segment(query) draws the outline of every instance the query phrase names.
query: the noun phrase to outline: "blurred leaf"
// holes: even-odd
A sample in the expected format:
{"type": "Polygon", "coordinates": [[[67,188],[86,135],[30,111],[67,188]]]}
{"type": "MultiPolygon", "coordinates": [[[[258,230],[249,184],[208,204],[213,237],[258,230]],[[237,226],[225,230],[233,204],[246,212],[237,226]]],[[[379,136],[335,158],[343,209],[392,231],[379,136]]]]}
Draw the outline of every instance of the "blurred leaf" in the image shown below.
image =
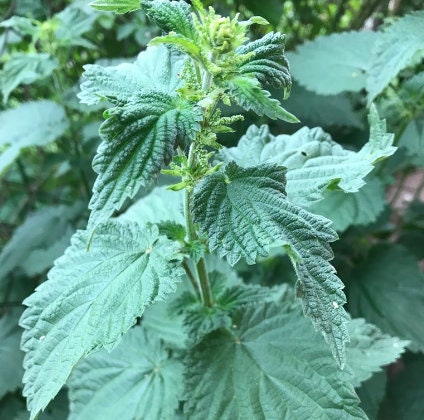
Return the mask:
{"type": "Polygon", "coordinates": [[[366,86],[368,91],[368,103],[370,103],[388,86],[391,81],[399,72],[412,63],[414,58],[419,60],[423,57],[424,49],[424,11],[422,10],[410,14],[400,18],[387,28],[378,38],[374,45],[372,53],[375,58],[369,61],[369,75],[366,82],[366,86]]]}
{"type": "Polygon", "coordinates": [[[20,268],[29,275],[39,274],[51,266],[55,258],[59,257],[69,244],[69,240],[74,231],[72,227],[71,222],[81,210],[81,204],[77,203],[75,206],[69,207],[65,206],[47,207],[31,214],[27,217],[23,224],[18,227],[14,232],[12,237],[0,253],[0,282],[4,282],[11,271],[20,268]],[[37,258],[42,256],[42,260],[37,258]],[[31,265],[31,260],[35,265],[31,265]]]}
{"type": "Polygon", "coordinates": [[[417,260],[407,249],[400,245],[383,243],[374,246],[364,260],[357,264],[351,274],[348,291],[348,307],[353,316],[362,317],[379,327],[382,331],[411,341],[408,347],[415,351],[424,351],[423,321],[416,315],[424,312],[424,277],[419,268],[417,260]]]}
{"type": "Polygon", "coordinates": [[[8,392],[14,392],[21,384],[23,373],[22,363],[24,354],[20,349],[20,345],[22,330],[18,325],[19,318],[22,313],[22,309],[16,309],[4,315],[0,319],[0,364],[1,368],[0,383],[0,399],[8,392]]]}
{"type": "Polygon", "coordinates": [[[28,53],[14,52],[5,64],[0,77],[0,84],[3,97],[3,103],[6,103],[10,94],[15,88],[21,84],[27,85],[44,78],[48,76],[57,68],[59,63],[56,58],[46,53],[28,53]]]}
{"type": "MultiPolygon", "coordinates": [[[[297,116],[304,125],[310,126],[333,127],[350,127],[363,129],[364,125],[359,116],[354,110],[352,103],[347,95],[343,93],[335,95],[320,95],[306,89],[295,82],[292,87],[290,97],[285,101],[285,105],[293,114],[297,116]]],[[[277,90],[271,92],[278,98],[277,90]]]]}
{"type": "Polygon", "coordinates": [[[296,52],[288,53],[292,76],[302,85],[318,94],[331,95],[346,91],[359,91],[365,87],[367,74],[372,66],[372,58],[371,49],[378,36],[375,32],[368,31],[348,32],[319,37],[298,47],[296,52]]]}
{"type": "Polygon", "coordinates": [[[408,164],[417,166],[424,167],[424,119],[422,118],[420,119],[415,119],[409,122],[399,141],[399,147],[405,148],[408,158],[408,164]]]}
{"type": "Polygon", "coordinates": [[[407,361],[403,369],[389,384],[387,394],[387,399],[389,406],[391,420],[419,420],[424,418],[424,360],[422,356],[415,360],[407,361]]]}
{"type": "Polygon", "coordinates": [[[94,0],[90,5],[96,9],[106,11],[114,12],[120,14],[131,12],[137,10],[141,8],[140,4],[140,0],[94,0]]]}
{"type": "Polygon", "coordinates": [[[21,149],[30,146],[44,146],[54,141],[64,134],[69,125],[69,121],[66,115],[64,108],[56,103],[48,100],[39,100],[41,101],[26,102],[13,109],[6,110],[0,113],[0,150],[2,150],[0,156],[0,173],[9,165],[14,161],[19,154],[21,149]]]}
{"type": "Polygon", "coordinates": [[[385,196],[385,187],[379,179],[375,178],[371,178],[358,192],[352,193],[347,193],[339,190],[329,191],[324,191],[323,196],[323,200],[312,204],[309,208],[312,212],[322,215],[333,222],[333,228],[338,231],[343,231],[352,225],[366,225],[376,221],[378,216],[383,210],[386,203],[385,196]]]}
{"type": "Polygon", "coordinates": [[[370,420],[377,420],[381,401],[383,400],[385,394],[387,381],[385,372],[380,372],[375,374],[370,378],[362,383],[360,387],[356,389],[357,394],[361,401],[360,406],[365,412],[368,416],[370,420]]]}

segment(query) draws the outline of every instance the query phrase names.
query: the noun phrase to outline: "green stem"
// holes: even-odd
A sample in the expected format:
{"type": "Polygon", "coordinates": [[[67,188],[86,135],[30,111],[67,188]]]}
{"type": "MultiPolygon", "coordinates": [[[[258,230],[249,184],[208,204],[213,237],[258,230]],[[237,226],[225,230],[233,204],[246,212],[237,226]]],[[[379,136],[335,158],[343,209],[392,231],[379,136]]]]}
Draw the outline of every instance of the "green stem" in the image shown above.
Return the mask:
{"type": "MultiPolygon", "coordinates": [[[[202,300],[205,306],[210,307],[213,305],[213,299],[208,274],[206,262],[203,256],[196,265],[197,276],[199,281],[202,300]]],[[[184,206],[185,220],[188,240],[191,242],[197,240],[198,236],[195,229],[193,220],[192,218],[190,205],[192,190],[186,187],[185,191],[184,206]]],[[[193,142],[190,147],[188,159],[188,167],[191,168],[195,165],[195,145],[193,142]]]]}

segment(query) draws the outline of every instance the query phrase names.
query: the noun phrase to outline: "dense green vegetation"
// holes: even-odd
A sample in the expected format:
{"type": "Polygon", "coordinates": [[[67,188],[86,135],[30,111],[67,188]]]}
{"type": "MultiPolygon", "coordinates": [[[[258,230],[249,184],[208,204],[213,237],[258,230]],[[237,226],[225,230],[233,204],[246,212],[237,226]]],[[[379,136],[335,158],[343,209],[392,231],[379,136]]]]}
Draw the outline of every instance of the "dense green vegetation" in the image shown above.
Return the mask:
{"type": "Polygon", "coordinates": [[[76,1],[18,0],[0,6],[0,98],[0,418],[101,419],[229,419],[320,418],[421,419],[424,415],[424,327],[420,316],[424,311],[424,14],[419,1],[235,1],[205,2],[116,0],[76,1]]]}

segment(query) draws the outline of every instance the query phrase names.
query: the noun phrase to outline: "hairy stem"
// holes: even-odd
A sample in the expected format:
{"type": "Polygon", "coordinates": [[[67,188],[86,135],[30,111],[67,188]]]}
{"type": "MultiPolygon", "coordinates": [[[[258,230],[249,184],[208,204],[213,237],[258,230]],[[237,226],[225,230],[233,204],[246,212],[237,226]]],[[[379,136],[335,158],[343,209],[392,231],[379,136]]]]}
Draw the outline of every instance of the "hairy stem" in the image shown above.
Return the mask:
{"type": "MultiPolygon", "coordinates": [[[[202,300],[205,306],[210,307],[213,305],[213,299],[209,281],[208,273],[205,260],[202,256],[196,265],[197,276],[199,281],[202,300]]],[[[190,203],[192,191],[188,188],[185,189],[184,208],[186,227],[187,235],[189,241],[194,241],[198,239],[191,213],[190,203]]],[[[188,159],[188,165],[191,169],[195,163],[195,144],[191,143],[188,159]]]]}

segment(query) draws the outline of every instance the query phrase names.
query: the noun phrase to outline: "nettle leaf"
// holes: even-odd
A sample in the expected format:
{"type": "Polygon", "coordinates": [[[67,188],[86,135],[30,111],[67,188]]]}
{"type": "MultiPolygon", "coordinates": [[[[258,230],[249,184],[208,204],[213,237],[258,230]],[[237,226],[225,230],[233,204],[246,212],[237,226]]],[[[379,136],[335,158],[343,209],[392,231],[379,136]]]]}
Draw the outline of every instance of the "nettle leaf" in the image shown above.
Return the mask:
{"type": "Polygon", "coordinates": [[[0,364],[1,368],[0,383],[0,398],[3,398],[4,395],[9,392],[13,392],[20,386],[23,373],[22,364],[24,354],[20,349],[20,343],[22,330],[18,327],[18,320],[22,312],[20,309],[14,309],[0,318],[0,364]]]}
{"type": "Polygon", "coordinates": [[[361,387],[357,388],[356,392],[361,401],[360,406],[365,412],[368,415],[369,419],[377,419],[381,402],[385,396],[386,392],[387,379],[386,372],[383,371],[373,375],[370,379],[361,384],[361,387]]]}
{"type": "Polygon", "coordinates": [[[238,76],[231,79],[220,82],[220,85],[229,89],[229,93],[240,106],[246,110],[253,110],[257,115],[261,116],[265,115],[272,119],[280,119],[288,122],[295,123],[300,121],[296,117],[281,107],[280,103],[277,99],[271,98],[271,94],[267,91],[261,88],[259,81],[252,77],[238,76]]]}
{"type": "Polygon", "coordinates": [[[370,378],[374,372],[380,371],[382,366],[395,362],[405,350],[405,348],[410,342],[382,333],[380,329],[373,325],[366,323],[364,319],[352,319],[347,325],[349,330],[350,340],[346,350],[347,363],[352,370],[354,375],[351,381],[356,388],[363,382],[370,378]]]}
{"type": "Polygon", "coordinates": [[[92,210],[89,223],[94,225],[107,219],[122,206],[127,197],[133,198],[140,187],[156,177],[159,173],[162,167],[172,159],[173,152],[177,144],[177,137],[180,141],[190,132],[195,132],[200,128],[199,123],[201,116],[200,110],[194,109],[187,103],[178,98],[152,91],[148,93],[141,93],[130,100],[125,106],[113,108],[106,112],[107,119],[100,128],[100,134],[103,141],[100,145],[93,161],[93,169],[99,174],[93,187],[93,195],[88,206],[92,210]]]}
{"type": "Polygon", "coordinates": [[[186,357],[186,398],[184,409],[189,418],[210,420],[292,418],[362,419],[367,417],[358,406],[358,400],[351,385],[346,379],[346,373],[337,368],[320,336],[316,334],[298,310],[289,309],[289,305],[283,306],[272,303],[261,304],[240,309],[233,317],[231,327],[210,333],[186,357]]]}
{"type": "MultiPolygon", "coordinates": [[[[335,95],[320,95],[304,88],[295,82],[291,89],[291,96],[286,100],[285,104],[302,122],[305,126],[338,127],[352,127],[360,129],[364,128],[359,112],[355,111],[353,102],[346,93],[342,93],[335,95]],[[308,104],[307,108],[304,103],[308,104]]],[[[278,93],[275,91],[274,95],[278,98],[278,93]]]]}
{"type": "Polygon", "coordinates": [[[182,191],[172,191],[163,186],[156,187],[146,196],[138,200],[127,209],[124,213],[119,216],[119,220],[128,220],[136,222],[142,220],[143,222],[158,223],[168,221],[172,221],[181,224],[185,223],[183,208],[184,192],[182,191]]]}
{"type": "Polygon", "coordinates": [[[98,10],[114,12],[118,14],[121,14],[137,10],[141,8],[140,4],[140,0],[96,0],[90,4],[92,7],[98,9],[98,10]]]}
{"type": "Polygon", "coordinates": [[[94,418],[100,418],[105,420],[124,419],[173,419],[183,390],[183,366],[180,361],[170,358],[159,337],[151,333],[145,331],[140,327],[133,327],[123,339],[120,345],[110,354],[104,350],[92,355],[80,362],[73,372],[69,382],[69,391],[71,406],[70,420],[94,418]]]}
{"type": "Polygon", "coordinates": [[[343,366],[345,361],[344,346],[349,337],[345,325],[347,315],[342,306],[346,302],[342,290],[343,284],[328,261],[333,255],[328,243],[337,239],[337,235],[330,227],[332,221],[308,212],[287,200],[285,189],[285,168],[274,164],[263,164],[256,167],[241,168],[234,162],[230,162],[223,170],[206,176],[194,191],[192,208],[195,222],[199,223],[200,234],[208,237],[210,250],[215,252],[233,265],[242,257],[250,264],[255,264],[256,258],[269,255],[269,248],[277,243],[286,247],[298,277],[298,293],[302,297],[305,314],[310,317],[315,325],[325,336],[339,364],[343,366]]]}
{"type": "Polygon", "coordinates": [[[169,94],[173,94],[181,82],[178,75],[182,68],[185,58],[175,51],[170,50],[164,46],[158,47],[149,47],[140,53],[134,63],[122,63],[116,66],[105,67],[98,65],[84,65],[85,72],[82,77],[81,91],[78,95],[80,102],[89,105],[96,104],[105,99],[116,105],[121,105],[125,103],[133,96],[142,90],[153,90],[169,94]]]}
{"type": "Polygon", "coordinates": [[[3,102],[6,103],[10,94],[15,88],[21,84],[27,85],[44,78],[48,76],[57,68],[59,63],[56,58],[46,53],[28,53],[14,52],[5,64],[4,64],[0,78],[0,84],[3,97],[3,102]]]}
{"type": "Polygon", "coordinates": [[[366,86],[368,91],[368,102],[371,103],[389,84],[392,79],[397,76],[399,72],[411,64],[415,57],[419,59],[423,58],[424,48],[424,11],[417,11],[405,16],[394,23],[383,32],[378,38],[372,51],[375,58],[370,63],[369,75],[366,82],[366,86]]]}
{"type": "Polygon", "coordinates": [[[424,278],[418,266],[416,258],[403,246],[395,244],[380,244],[373,247],[365,260],[355,266],[349,284],[349,308],[352,315],[362,317],[379,327],[382,331],[412,341],[408,347],[415,351],[424,351],[424,340],[422,320],[416,315],[424,311],[424,278]]]}
{"type": "Polygon", "coordinates": [[[95,224],[108,219],[114,211],[119,209],[128,197],[133,198],[141,186],[156,178],[161,169],[171,158],[178,141],[183,144],[200,129],[201,109],[178,97],[175,91],[179,84],[178,72],[181,68],[181,56],[163,47],[149,47],[138,59],[136,63],[102,69],[97,66],[91,66],[87,68],[80,98],[84,103],[93,104],[104,98],[116,104],[115,108],[109,109],[105,114],[107,119],[100,128],[100,134],[103,140],[93,161],[93,168],[99,175],[93,187],[93,194],[89,207],[92,211],[89,224],[95,224]],[[130,81],[127,87],[121,88],[127,81],[130,81]],[[100,74],[99,81],[95,76],[100,74]],[[174,58],[177,62],[174,68],[174,58]]]}
{"type": "Polygon", "coordinates": [[[291,83],[291,79],[288,61],[284,55],[285,45],[285,36],[278,32],[276,33],[271,32],[259,39],[248,43],[237,48],[236,53],[241,54],[255,53],[249,60],[239,67],[239,72],[246,75],[253,74],[259,80],[261,84],[268,85],[290,92],[291,83]]]}
{"type": "Polygon", "coordinates": [[[135,223],[110,222],[96,226],[95,232],[79,231],[72,238],[71,245],[49,273],[48,280],[37,288],[35,293],[23,302],[27,307],[21,319],[21,326],[25,329],[22,339],[22,349],[27,353],[24,362],[24,391],[33,420],[58,392],[80,359],[90,353],[103,347],[111,351],[120,341],[121,337],[135,322],[137,317],[141,316],[146,306],[162,300],[175,291],[176,284],[184,273],[175,261],[177,250],[175,244],[163,237],[159,237],[157,226],[140,226],[135,223]]]}
{"type": "Polygon", "coordinates": [[[389,382],[387,392],[387,401],[390,401],[390,414],[396,419],[421,419],[423,415],[424,383],[424,361],[422,356],[408,361],[399,374],[389,382]]]}
{"type": "Polygon", "coordinates": [[[291,74],[300,84],[317,93],[325,95],[340,93],[344,91],[352,91],[357,92],[365,88],[367,75],[372,67],[372,46],[380,36],[376,33],[369,31],[362,31],[358,32],[348,32],[319,37],[298,47],[295,53],[287,53],[291,66],[291,74]]]}
{"type": "Polygon", "coordinates": [[[47,100],[38,100],[24,103],[15,108],[0,112],[0,173],[14,161],[19,155],[21,149],[31,146],[44,146],[54,141],[65,133],[69,125],[69,121],[66,115],[64,108],[55,102],[47,100]]]}
{"type": "Polygon", "coordinates": [[[69,244],[69,240],[74,232],[71,222],[82,208],[81,203],[77,203],[76,205],[71,207],[65,206],[53,206],[44,208],[28,215],[24,222],[15,230],[11,238],[3,248],[0,254],[0,283],[6,280],[8,275],[13,271],[19,269],[24,271],[28,275],[40,274],[46,269],[51,267],[54,259],[60,256],[69,244]],[[45,251],[47,255],[40,255],[45,251]],[[31,260],[36,264],[32,265],[31,260]],[[54,229],[50,228],[54,225],[54,229]]]}
{"type": "Polygon", "coordinates": [[[143,8],[150,19],[163,30],[168,33],[172,31],[192,40],[196,40],[197,36],[193,23],[193,20],[191,14],[191,6],[184,1],[153,0],[149,1],[143,2],[143,8]]]}
{"type": "Polygon", "coordinates": [[[221,159],[228,161],[234,160],[241,166],[251,166],[266,162],[278,164],[287,167],[287,195],[289,199],[299,205],[306,206],[323,198],[323,191],[329,187],[338,188],[346,192],[356,192],[365,184],[364,177],[371,172],[376,162],[393,154],[397,148],[393,146],[394,135],[386,132],[386,125],[385,120],[380,120],[377,111],[373,105],[370,110],[369,118],[370,126],[370,140],[357,152],[346,150],[331,139],[330,135],[319,128],[311,129],[304,127],[292,135],[284,135],[274,136],[270,134],[267,126],[257,127],[253,125],[240,140],[238,146],[233,148],[223,148],[220,153],[221,159]]]}
{"type": "Polygon", "coordinates": [[[313,204],[308,208],[313,212],[321,215],[333,221],[333,228],[338,231],[343,231],[352,225],[366,225],[376,221],[377,218],[384,209],[386,203],[385,196],[385,187],[381,181],[377,178],[371,178],[357,193],[346,193],[342,191],[324,191],[323,195],[324,199],[313,204]]]}

